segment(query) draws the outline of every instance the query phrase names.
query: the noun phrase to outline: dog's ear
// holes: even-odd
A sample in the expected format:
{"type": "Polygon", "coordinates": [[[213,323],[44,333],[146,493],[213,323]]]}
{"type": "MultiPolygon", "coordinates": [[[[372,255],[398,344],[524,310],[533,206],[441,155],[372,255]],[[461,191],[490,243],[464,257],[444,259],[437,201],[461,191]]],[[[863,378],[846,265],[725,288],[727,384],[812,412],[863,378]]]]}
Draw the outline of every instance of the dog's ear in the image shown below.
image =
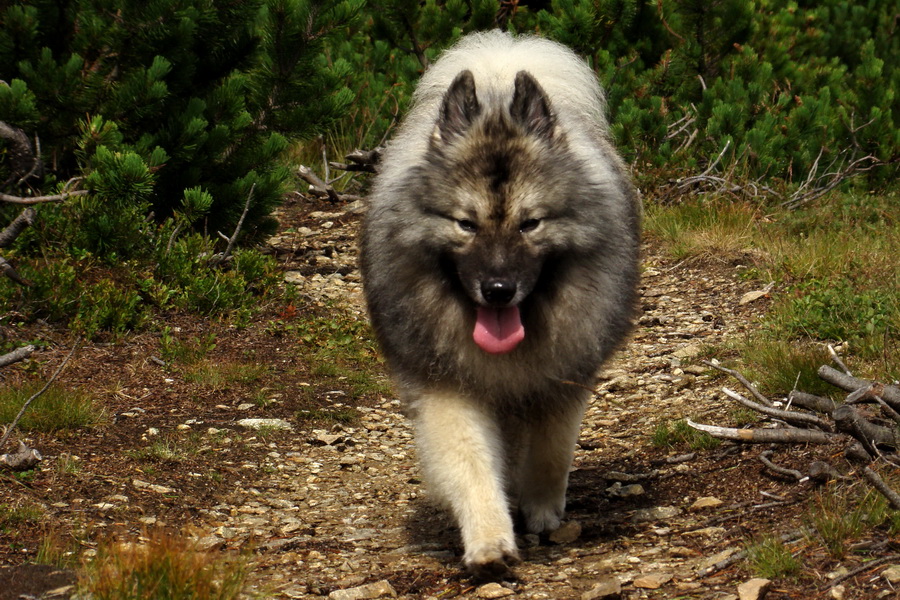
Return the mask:
{"type": "Polygon", "coordinates": [[[434,135],[436,141],[449,142],[465,133],[482,110],[477,98],[474,77],[470,70],[464,70],[456,76],[445,95],[443,101],[437,126],[434,135]]]}
{"type": "Polygon", "coordinates": [[[513,98],[510,107],[511,118],[528,132],[549,140],[553,138],[556,126],[556,119],[550,107],[550,102],[544,91],[532,75],[525,71],[519,71],[515,78],[513,98]]]}

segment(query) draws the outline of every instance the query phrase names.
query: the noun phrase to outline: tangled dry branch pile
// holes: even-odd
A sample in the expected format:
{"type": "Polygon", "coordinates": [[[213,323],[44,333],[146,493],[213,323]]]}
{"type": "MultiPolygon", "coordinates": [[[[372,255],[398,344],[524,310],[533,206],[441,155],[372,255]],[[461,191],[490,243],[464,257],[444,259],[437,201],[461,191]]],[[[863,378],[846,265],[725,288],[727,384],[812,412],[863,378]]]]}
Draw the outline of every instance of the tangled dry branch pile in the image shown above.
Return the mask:
{"type": "MultiPolygon", "coordinates": [[[[893,508],[900,510],[900,495],[872,468],[878,461],[900,467],[900,428],[900,387],[854,377],[832,349],[832,357],[841,370],[823,364],[817,372],[821,379],[848,393],[842,402],[796,390],[792,391],[782,408],[766,397],[739,372],[708,361],[703,363],[737,379],[754,396],[752,400],[726,387],[721,391],[735,401],[766,416],[773,426],[744,429],[721,427],[687,421],[690,426],[716,438],[751,443],[839,443],[845,446],[843,454],[852,468],[851,473],[864,478],[887,499],[893,508]]],[[[834,466],[816,460],[803,472],[778,466],[771,459],[773,450],[766,450],[759,455],[760,460],[771,472],[801,481],[813,480],[822,482],[843,477],[834,466]]]]}

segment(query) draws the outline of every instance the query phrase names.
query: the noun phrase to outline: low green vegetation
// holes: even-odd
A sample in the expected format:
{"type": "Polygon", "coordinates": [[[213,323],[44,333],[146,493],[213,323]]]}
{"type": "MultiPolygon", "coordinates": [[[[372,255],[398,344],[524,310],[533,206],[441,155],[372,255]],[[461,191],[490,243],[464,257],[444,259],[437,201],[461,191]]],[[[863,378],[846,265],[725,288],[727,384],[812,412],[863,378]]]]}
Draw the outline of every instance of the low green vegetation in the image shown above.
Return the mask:
{"type": "Polygon", "coordinates": [[[802,563],[797,559],[789,548],[779,538],[772,535],[767,535],[749,543],[746,548],[747,559],[750,569],[754,576],[769,579],[786,577],[798,574],[802,568],[802,563]]]}
{"type": "MultiPolygon", "coordinates": [[[[47,390],[33,401],[25,412],[18,426],[24,431],[54,432],[64,430],[73,430],[94,425],[102,421],[104,417],[103,411],[95,402],[90,394],[78,388],[69,388],[53,383],[47,390]]],[[[0,423],[11,423],[27,400],[42,388],[44,384],[31,382],[22,384],[13,384],[0,389],[0,423]]]]}
{"type": "Polygon", "coordinates": [[[677,420],[673,422],[664,421],[657,425],[651,437],[652,444],[657,448],[669,449],[710,450],[720,445],[721,441],[704,432],[699,431],[689,426],[685,420],[677,420]]]}
{"type": "Polygon", "coordinates": [[[885,497],[873,490],[860,491],[858,487],[836,487],[819,490],[810,500],[804,515],[808,536],[814,542],[822,545],[834,559],[843,559],[851,550],[851,545],[866,536],[896,535],[900,530],[900,511],[891,509],[885,497]]]}
{"type": "Polygon", "coordinates": [[[895,193],[879,195],[852,192],[834,193],[801,210],[762,206],[719,197],[702,197],[672,206],[651,206],[646,221],[647,236],[660,242],[675,260],[707,260],[741,267],[743,276],[762,285],[776,281],[770,306],[758,328],[736,347],[741,360],[766,393],[783,394],[795,388],[812,393],[834,394],[815,374],[818,367],[830,361],[825,343],[841,344],[844,356],[861,374],[886,379],[900,379],[900,197],[895,193]]]}
{"type": "MultiPolygon", "coordinates": [[[[311,373],[322,386],[333,385],[346,391],[350,399],[391,394],[391,389],[383,369],[370,326],[365,322],[335,308],[311,308],[310,312],[301,317],[288,321],[280,321],[270,324],[269,331],[272,335],[290,337],[299,340],[299,350],[311,373]]],[[[316,389],[310,389],[309,393],[315,393],[316,389]]]]}
{"type": "Polygon", "coordinates": [[[191,539],[182,535],[153,533],[145,543],[125,543],[107,542],[100,545],[95,557],[85,562],[79,573],[78,589],[82,593],[98,600],[153,600],[166,599],[201,600],[229,600],[244,597],[247,580],[252,570],[252,564],[248,556],[200,550],[191,539]]]}

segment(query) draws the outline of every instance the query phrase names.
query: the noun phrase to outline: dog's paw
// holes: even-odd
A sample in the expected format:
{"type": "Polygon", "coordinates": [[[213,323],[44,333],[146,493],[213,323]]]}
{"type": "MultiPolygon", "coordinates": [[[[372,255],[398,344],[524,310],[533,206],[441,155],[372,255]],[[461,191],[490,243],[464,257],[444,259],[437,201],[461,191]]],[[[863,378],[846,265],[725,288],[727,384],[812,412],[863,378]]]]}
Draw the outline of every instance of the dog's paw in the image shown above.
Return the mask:
{"type": "Polygon", "coordinates": [[[554,505],[545,505],[543,506],[522,507],[521,512],[528,532],[536,534],[547,533],[554,531],[559,528],[565,513],[564,509],[554,505]]]}
{"type": "Polygon", "coordinates": [[[508,574],[511,568],[520,562],[518,551],[514,545],[500,543],[477,548],[466,552],[464,560],[467,571],[476,579],[482,581],[493,581],[501,579],[508,574]]]}

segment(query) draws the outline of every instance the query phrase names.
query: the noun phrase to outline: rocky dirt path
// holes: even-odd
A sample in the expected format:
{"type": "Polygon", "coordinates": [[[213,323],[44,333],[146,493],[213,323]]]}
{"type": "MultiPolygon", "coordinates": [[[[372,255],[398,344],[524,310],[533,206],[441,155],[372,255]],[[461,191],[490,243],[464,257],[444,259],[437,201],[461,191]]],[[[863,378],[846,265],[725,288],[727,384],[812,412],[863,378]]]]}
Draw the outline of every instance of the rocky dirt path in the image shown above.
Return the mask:
{"type": "MultiPolygon", "coordinates": [[[[731,408],[716,390],[722,383],[692,361],[699,355],[738,337],[752,325],[766,300],[741,306],[738,301],[753,285],[743,282],[735,265],[674,266],[648,248],[642,290],[643,313],[633,339],[606,370],[587,414],[571,477],[568,523],[548,540],[526,535],[519,540],[524,560],[511,580],[479,587],[459,573],[459,538],[448,517],[432,508],[418,476],[411,429],[391,397],[379,405],[360,409],[363,418],[353,424],[300,432],[289,443],[271,443],[254,485],[237,489],[200,519],[209,544],[239,547],[251,540],[259,552],[258,584],[275,598],[501,598],[737,598],[737,584],[747,577],[730,570],[704,577],[698,572],[740,549],[748,536],[761,527],[783,525],[785,505],[790,512],[790,489],[783,483],[762,476],[751,448],[728,445],[693,453],[683,447],[669,450],[654,447],[650,438],[658,426],[685,417],[720,424],[731,408]],[[761,491],[786,500],[767,503],[761,491]]],[[[273,239],[273,245],[288,264],[287,279],[311,297],[339,303],[362,319],[363,311],[353,243],[357,219],[348,211],[306,211],[301,204],[293,207],[298,224],[273,239]]]]}

